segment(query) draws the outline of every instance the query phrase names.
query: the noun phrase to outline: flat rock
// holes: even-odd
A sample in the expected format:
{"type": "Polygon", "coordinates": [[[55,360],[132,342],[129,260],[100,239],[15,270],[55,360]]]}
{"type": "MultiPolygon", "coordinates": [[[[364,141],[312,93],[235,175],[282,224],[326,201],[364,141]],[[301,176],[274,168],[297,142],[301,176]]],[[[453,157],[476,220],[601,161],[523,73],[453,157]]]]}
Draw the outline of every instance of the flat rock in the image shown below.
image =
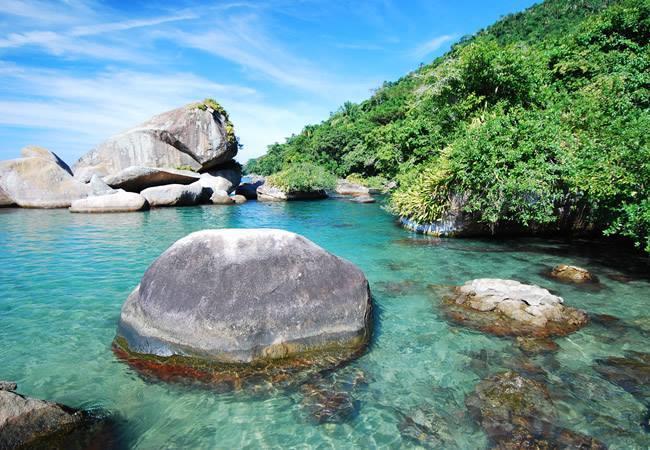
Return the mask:
{"type": "Polygon", "coordinates": [[[112,193],[96,196],[91,196],[79,200],[73,201],[69,209],[70,212],[79,213],[100,213],[129,212],[140,211],[148,208],[148,204],[145,198],[139,194],[120,190],[112,193]]]}
{"type": "Polygon", "coordinates": [[[455,288],[453,295],[443,300],[443,306],[449,318],[464,325],[470,326],[485,332],[500,335],[544,337],[548,336],[569,334],[584,326],[588,322],[587,314],[583,311],[563,305],[563,299],[538,286],[523,284],[513,280],[491,279],[478,279],[466,282],[463,286],[455,288]]]}
{"type": "Polygon", "coordinates": [[[371,196],[369,195],[356,195],[358,196],[354,196],[351,200],[352,202],[365,204],[370,203],[375,203],[376,200],[371,196]]]}
{"type": "Polygon", "coordinates": [[[91,186],[80,182],[72,177],[54,158],[46,155],[39,155],[4,161],[0,161],[0,190],[5,198],[22,207],[37,208],[62,208],[69,207],[72,201],[89,196],[92,192],[91,186]]]}
{"type": "Polygon", "coordinates": [[[231,126],[223,111],[216,111],[207,105],[191,104],[155,116],[134,128],[112,137],[79,159],[74,166],[75,176],[87,180],[94,174],[102,176],[113,175],[131,166],[158,167],[163,168],[188,167],[193,170],[208,169],[231,160],[236,155],[238,148],[231,126]]]}
{"type": "Polygon", "coordinates": [[[162,206],[190,206],[199,204],[203,197],[203,187],[198,181],[188,185],[178,184],[171,184],[148,188],[144,190],[140,193],[147,201],[151,207],[162,206]]]}
{"type": "Polygon", "coordinates": [[[103,179],[106,184],[115,189],[123,189],[130,192],[140,192],[145,189],[158,186],[172,184],[190,184],[196,182],[202,176],[195,172],[184,170],[153,168],[153,167],[131,166],[113,175],[108,176],[103,179]]]}
{"type": "Polygon", "coordinates": [[[361,196],[368,196],[370,192],[369,188],[355,183],[349,182],[345,180],[338,180],[335,190],[338,194],[342,195],[361,196]]]}
{"type": "Polygon", "coordinates": [[[327,194],[324,190],[308,191],[294,191],[286,192],[279,188],[271,185],[267,182],[258,187],[256,191],[258,200],[261,201],[273,202],[278,201],[305,200],[314,200],[327,198],[327,194]]]}
{"type": "Polygon", "coordinates": [[[273,361],[286,365],[291,364],[293,357],[340,352],[346,359],[363,349],[369,338],[371,301],[367,280],[361,271],[352,264],[333,255],[297,234],[275,229],[220,229],[195,232],[176,242],[148,267],[139,285],[123,304],[118,329],[117,346],[136,367],[147,363],[147,355],[166,358],[162,363],[177,363],[179,358],[187,358],[187,362],[200,360],[206,363],[266,367],[273,361]]]}
{"type": "Polygon", "coordinates": [[[598,282],[597,278],[586,269],[571,265],[561,264],[554,267],[551,272],[551,277],[564,281],[576,283],[583,283],[598,282]]]}

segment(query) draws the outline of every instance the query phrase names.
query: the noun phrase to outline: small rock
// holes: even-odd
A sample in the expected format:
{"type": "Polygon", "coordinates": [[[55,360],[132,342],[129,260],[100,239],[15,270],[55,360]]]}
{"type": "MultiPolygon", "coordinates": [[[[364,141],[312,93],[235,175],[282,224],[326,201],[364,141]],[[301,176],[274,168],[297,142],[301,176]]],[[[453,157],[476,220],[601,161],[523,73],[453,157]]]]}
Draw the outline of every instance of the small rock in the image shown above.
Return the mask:
{"type": "Polygon", "coordinates": [[[234,195],[232,198],[236,205],[237,204],[242,204],[247,202],[247,198],[245,196],[241,195],[234,195]]]}
{"type": "Polygon", "coordinates": [[[142,195],[135,193],[127,192],[119,189],[116,193],[97,196],[93,196],[78,200],[72,202],[69,211],[75,213],[105,213],[130,212],[141,211],[148,208],[148,204],[146,200],[142,195]]]}
{"type": "Polygon", "coordinates": [[[230,197],[226,191],[214,191],[210,198],[210,202],[213,204],[220,205],[230,205],[234,203],[235,203],[234,199],[230,197]]]}
{"type": "Polygon", "coordinates": [[[405,414],[398,427],[403,438],[420,445],[424,445],[428,448],[451,448],[456,447],[453,436],[450,431],[450,424],[448,420],[431,408],[427,407],[419,407],[405,414]]]}
{"type": "Polygon", "coordinates": [[[17,384],[14,382],[4,381],[0,381],[0,391],[15,391],[17,388],[17,384]]]}
{"type": "Polygon", "coordinates": [[[199,204],[203,196],[203,187],[198,181],[188,185],[176,184],[172,184],[148,188],[144,190],[140,193],[152,207],[159,206],[190,206],[199,204]]]}
{"type": "Polygon", "coordinates": [[[352,198],[351,201],[357,203],[375,203],[375,199],[369,195],[360,195],[352,198]]]}
{"type": "Polygon", "coordinates": [[[303,396],[301,406],[313,420],[316,424],[331,423],[342,423],[347,421],[355,415],[357,410],[355,401],[348,392],[333,389],[321,384],[314,384],[308,383],[301,386],[301,392],[303,396]]]}
{"type": "Polygon", "coordinates": [[[597,278],[586,269],[570,265],[560,264],[553,268],[550,275],[554,278],[564,281],[576,283],[581,283],[598,282],[597,278]]]}

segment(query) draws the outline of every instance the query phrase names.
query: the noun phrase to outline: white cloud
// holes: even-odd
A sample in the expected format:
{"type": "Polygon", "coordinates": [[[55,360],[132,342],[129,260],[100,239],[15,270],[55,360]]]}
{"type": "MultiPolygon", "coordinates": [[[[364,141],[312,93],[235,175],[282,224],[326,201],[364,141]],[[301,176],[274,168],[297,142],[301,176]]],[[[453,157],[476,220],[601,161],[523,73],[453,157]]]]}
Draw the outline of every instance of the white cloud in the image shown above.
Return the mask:
{"type": "Polygon", "coordinates": [[[423,58],[427,56],[431,53],[437,50],[447,43],[456,39],[457,35],[441,35],[421,44],[411,51],[411,56],[418,59],[423,58]]]}

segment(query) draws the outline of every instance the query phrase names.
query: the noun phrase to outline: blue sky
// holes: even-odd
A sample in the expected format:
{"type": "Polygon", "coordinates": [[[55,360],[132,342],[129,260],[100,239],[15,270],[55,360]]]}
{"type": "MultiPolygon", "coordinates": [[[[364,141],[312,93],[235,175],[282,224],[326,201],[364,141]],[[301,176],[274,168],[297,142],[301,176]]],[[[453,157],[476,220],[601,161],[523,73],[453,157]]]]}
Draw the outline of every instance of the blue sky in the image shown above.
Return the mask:
{"type": "Polygon", "coordinates": [[[264,153],[266,146],[302,129],[305,124],[320,122],[346,100],[363,101],[383,80],[394,80],[448,50],[454,41],[490,24],[507,13],[523,10],[535,2],[527,0],[471,1],[402,0],[348,1],[327,0],[195,1],[101,2],[90,0],[0,0],[0,160],[17,157],[21,148],[27,144],[41,145],[54,151],[70,164],[107,137],[142,122],[154,114],[206,97],[215,97],[229,112],[244,148],[237,157],[241,162],[264,153]]]}

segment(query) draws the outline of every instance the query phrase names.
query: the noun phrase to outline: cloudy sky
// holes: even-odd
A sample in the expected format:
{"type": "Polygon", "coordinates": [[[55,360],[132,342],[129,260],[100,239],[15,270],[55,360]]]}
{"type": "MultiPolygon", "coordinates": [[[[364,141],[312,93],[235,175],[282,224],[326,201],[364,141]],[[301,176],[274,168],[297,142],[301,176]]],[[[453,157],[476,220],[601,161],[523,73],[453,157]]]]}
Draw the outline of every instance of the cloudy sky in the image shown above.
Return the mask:
{"type": "Polygon", "coordinates": [[[241,162],[264,153],[266,146],[302,129],[305,124],[320,122],[346,100],[360,101],[385,80],[395,80],[407,72],[445,52],[454,41],[493,22],[506,13],[522,10],[534,2],[529,0],[501,0],[497,2],[452,0],[340,0],[194,1],[103,2],[91,0],[0,0],[0,159],[16,157],[23,146],[33,144],[48,147],[70,163],[109,136],[142,122],[152,115],[208,96],[217,99],[229,112],[244,148],[238,157],[241,162]]]}

